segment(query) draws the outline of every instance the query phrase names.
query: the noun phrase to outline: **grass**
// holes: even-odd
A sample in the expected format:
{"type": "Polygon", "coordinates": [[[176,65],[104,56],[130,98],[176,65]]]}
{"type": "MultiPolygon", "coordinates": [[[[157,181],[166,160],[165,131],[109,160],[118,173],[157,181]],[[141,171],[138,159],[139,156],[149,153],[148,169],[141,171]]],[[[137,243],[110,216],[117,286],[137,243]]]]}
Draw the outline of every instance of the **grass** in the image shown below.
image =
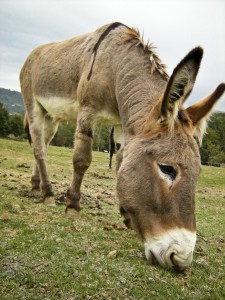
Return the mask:
{"type": "MultiPolygon", "coordinates": [[[[108,154],[94,152],[92,165],[85,176],[82,189],[83,195],[81,217],[74,221],[64,218],[64,206],[48,207],[43,204],[35,204],[27,193],[30,188],[30,179],[33,157],[32,150],[27,143],[0,139],[0,294],[0,300],[43,299],[70,299],[119,299],[123,300],[142,299],[225,299],[224,263],[225,187],[225,168],[203,167],[196,193],[196,212],[198,231],[198,237],[192,270],[185,274],[181,274],[166,271],[159,267],[149,265],[144,256],[143,246],[137,239],[134,232],[125,228],[118,212],[118,206],[115,194],[115,170],[108,170],[108,154]]],[[[58,200],[62,198],[70,181],[72,172],[72,149],[49,147],[48,166],[55,193],[58,200]]]]}

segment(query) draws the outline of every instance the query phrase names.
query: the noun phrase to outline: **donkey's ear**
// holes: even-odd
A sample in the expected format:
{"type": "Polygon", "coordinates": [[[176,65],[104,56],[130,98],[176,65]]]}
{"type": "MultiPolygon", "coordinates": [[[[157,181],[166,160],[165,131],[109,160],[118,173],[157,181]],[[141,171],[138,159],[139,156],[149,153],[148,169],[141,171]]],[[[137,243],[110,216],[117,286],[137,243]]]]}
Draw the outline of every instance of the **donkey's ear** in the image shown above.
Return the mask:
{"type": "Polygon", "coordinates": [[[179,108],[191,92],[198,72],[203,54],[203,50],[200,46],[190,51],[187,55],[177,66],[174,70],[168,82],[164,93],[161,100],[161,108],[160,117],[161,121],[166,121],[164,122],[170,123],[176,118],[179,108]]]}
{"type": "Polygon", "coordinates": [[[193,124],[193,135],[197,137],[199,141],[200,145],[202,142],[203,136],[205,132],[207,124],[207,121],[209,118],[214,106],[219,99],[223,94],[225,90],[225,83],[221,83],[211,95],[191,106],[186,109],[187,112],[193,124]]]}

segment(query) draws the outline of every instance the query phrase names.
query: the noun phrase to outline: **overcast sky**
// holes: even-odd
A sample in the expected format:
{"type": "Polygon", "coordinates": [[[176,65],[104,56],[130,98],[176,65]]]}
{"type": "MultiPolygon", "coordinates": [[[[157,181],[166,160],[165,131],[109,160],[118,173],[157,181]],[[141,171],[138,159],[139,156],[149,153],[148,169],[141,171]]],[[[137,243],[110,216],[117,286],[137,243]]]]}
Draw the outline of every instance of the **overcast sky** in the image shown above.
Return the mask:
{"type": "MultiPolygon", "coordinates": [[[[225,81],[225,0],[80,0],[0,0],[0,87],[20,91],[19,81],[18,79],[20,70],[28,54],[38,45],[50,42],[63,40],[81,34],[92,31],[105,24],[116,21],[120,21],[131,27],[135,27],[144,33],[144,40],[153,42],[162,60],[167,66],[169,75],[180,60],[194,47],[200,45],[204,48],[204,56],[195,87],[187,104],[192,103],[208,95],[216,88],[218,84],[225,81]]],[[[218,103],[217,109],[225,111],[225,96],[218,103]]]]}

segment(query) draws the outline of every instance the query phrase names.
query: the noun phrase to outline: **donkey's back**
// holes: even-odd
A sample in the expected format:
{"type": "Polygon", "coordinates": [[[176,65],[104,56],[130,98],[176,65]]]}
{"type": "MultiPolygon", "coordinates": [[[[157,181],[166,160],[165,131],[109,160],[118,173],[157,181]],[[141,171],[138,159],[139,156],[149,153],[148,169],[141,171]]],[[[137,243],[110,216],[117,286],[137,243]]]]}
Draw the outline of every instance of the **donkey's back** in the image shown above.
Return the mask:
{"type": "Polygon", "coordinates": [[[28,57],[21,71],[20,77],[22,94],[28,115],[29,123],[35,110],[46,112],[55,121],[76,121],[79,105],[91,106],[98,120],[108,123],[119,123],[119,115],[115,96],[112,90],[112,76],[110,76],[111,64],[113,53],[113,49],[114,41],[107,50],[105,46],[104,52],[99,49],[98,54],[99,59],[95,63],[95,58],[99,44],[103,42],[105,35],[109,33],[121,23],[114,23],[102,27],[94,32],[76,37],[62,42],[46,44],[35,49],[28,57]],[[101,71],[91,76],[93,67],[101,71]],[[114,122],[110,119],[116,119],[114,122]],[[78,100],[82,98],[82,102],[78,100]]]}
{"type": "Polygon", "coordinates": [[[40,46],[31,52],[26,61],[21,71],[20,78],[22,91],[26,91],[26,89],[31,88],[30,84],[32,83],[32,90],[36,95],[47,96],[53,95],[62,96],[71,96],[73,91],[71,86],[77,85],[80,77],[79,72],[82,66],[82,58],[89,35],[85,35],[61,42],[48,44],[40,46]]]}

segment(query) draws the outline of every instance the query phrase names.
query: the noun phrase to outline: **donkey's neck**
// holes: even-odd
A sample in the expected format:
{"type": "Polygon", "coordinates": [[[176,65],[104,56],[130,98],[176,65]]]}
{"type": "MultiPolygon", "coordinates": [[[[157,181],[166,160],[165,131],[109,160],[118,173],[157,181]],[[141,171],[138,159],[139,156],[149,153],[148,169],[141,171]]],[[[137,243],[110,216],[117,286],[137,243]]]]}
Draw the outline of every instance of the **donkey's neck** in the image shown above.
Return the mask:
{"type": "Polygon", "coordinates": [[[124,134],[133,136],[138,134],[152,108],[157,101],[161,95],[166,84],[166,80],[156,71],[151,75],[149,67],[144,66],[142,70],[137,66],[132,66],[134,67],[127,70],[121,69],[119,76],[117,90],[117,98],[124,134]]]}

